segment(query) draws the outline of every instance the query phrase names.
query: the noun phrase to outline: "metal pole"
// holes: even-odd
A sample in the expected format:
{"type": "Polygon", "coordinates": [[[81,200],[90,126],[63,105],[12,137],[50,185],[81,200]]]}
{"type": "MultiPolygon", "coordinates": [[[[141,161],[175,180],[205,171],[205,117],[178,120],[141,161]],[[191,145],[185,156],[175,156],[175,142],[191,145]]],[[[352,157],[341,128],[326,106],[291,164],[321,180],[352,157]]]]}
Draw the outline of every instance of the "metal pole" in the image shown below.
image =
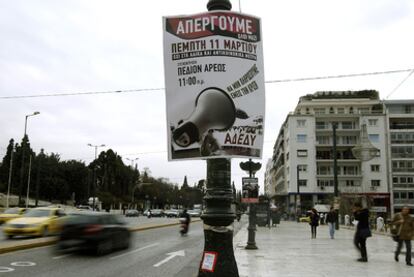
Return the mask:
{"type": "Polygon", "coordinates": [[[10,192],[12,176],[13,159],[14,153],[14,148],[13,146],[11,153],[11,155],[9,167],[9,171],[8,186],[7,193],[6,204],[6,208],[9,208],[9,202],[10,192]]]}
{"type": "MultiPolygon", "coordinates": [[[[337,123],[335,122],[332,123],[333,133],[333,162],[334,188],[334,204],[337,200],[339,195],[338,184],[338,180],[337,161],[337,144],[336,135],[337,123]]],[[[335,223],[335,229],[338,230],[339,228],[339,210],[337,210],[336,222],[335,223]]]]}
{"type": "Polygon", "coordinates": [[[30,183],[31,167],[32,161],[32,157],[30,154],[29,162],[28,179],[27,183],[27,187],[26,204],[26,208],[28,208],[29,198],[30,187],[30,183]]]}
{"type": "Polygon", "coordinates": [[[297,222],[299,222],[300,212],[299,213],[298,208],[300,208],[300,205],[298,205],[300,200],[300,178],[299,169],[299,165],[297,165],[297,193],[298,199],[295,201],[296,205],[295,203],[296,210],[295,210],[297,217],[297,222]]]}
{"type": "Polygon", "coordinates": [[[337,197],[338,197],[338,181],[337,162],[337,146],[336,135],[337,123],[331,123],[333,124],[332,128],[333,126],[333,167],[334,185],[334,196],[337,197]]]}
{"type": "MultiPolygon", "coordinates": [[[[252,250],[254,250],[258,249],[258,248],[255,241],[256,223],[256,205],[252,203],[249,203],[249,224],[247,230],[248,228],[248,241],[246,246],[245,249],[252,250]]],[[[253,178],[252,161],[253,160],[249,159],[249,178],[253,178]]]]}
{"type": "MultiPolygon", "coordinates": [[[[93,205],[93,211],[95,211],[95,201],[96,185],[96,164],[94,165],[93,182],[93,191],[92,195],[93,199],[92,203],[93,205]]],[[[95,150],[95,157],[94,161],[96,161],[97,157],[97,148],[98,146],[96,145],[94,146],[95,150]]]]}
{"type": "Polygon", "coordinates": [[[22,194],[23,186],[24,170],[25,158],[26,139],[27,121],[29,115],[26,115],[25,118],[24,134],[22,143],[21,148],[22,146],[22,156],[20,173],[19,190],[18,204],[20,207],[22,194]]]}

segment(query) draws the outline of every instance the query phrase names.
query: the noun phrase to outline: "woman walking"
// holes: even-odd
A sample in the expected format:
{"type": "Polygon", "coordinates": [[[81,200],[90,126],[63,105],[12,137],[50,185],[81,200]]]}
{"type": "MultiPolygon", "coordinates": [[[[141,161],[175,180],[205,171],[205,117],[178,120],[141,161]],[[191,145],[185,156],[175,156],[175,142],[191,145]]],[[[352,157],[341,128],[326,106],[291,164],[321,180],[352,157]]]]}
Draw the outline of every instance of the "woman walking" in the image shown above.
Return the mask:
{"type": "Polygon", "coordinates": [[[363,208],[361,203],[356,202],[358,203],[355,203],[353,209],[355,221],[356,219],[358,222],[354,239],[354,243],[356,247],[360,252],[362,257],[357,260],[357,261],[362,262],[368,262],[367,252],[366,245],[366,241],[368,237],[371,237],[371,232],[369,226],[369,212],[367,208],[363,208]]]}
{"type": "Polygon", "coordinates": [[[393,225],[396,225],[398,232],[397,246],[394,257],[397,262],[399,261],[399,255],[401,251],[403,243],[405,243],[406,251],[406,264],[409,266],[414,266],[411,262],[411,241],[414,234],[414,219],[410,215],[410,211],[409,207],[404,207],[401,212],[396,214],[393,219],[392,222],[393,225]]]}
{"type": "Polygon", "coordinates": [[[310,219],[310,223],[309,223],[311,227],[311,231],[312,239],[316,238],[317,231],[317,227],[319,224],[319,220],[320,218],[318,213],[316,209],[314,208],[311,209],[310,219]]]}

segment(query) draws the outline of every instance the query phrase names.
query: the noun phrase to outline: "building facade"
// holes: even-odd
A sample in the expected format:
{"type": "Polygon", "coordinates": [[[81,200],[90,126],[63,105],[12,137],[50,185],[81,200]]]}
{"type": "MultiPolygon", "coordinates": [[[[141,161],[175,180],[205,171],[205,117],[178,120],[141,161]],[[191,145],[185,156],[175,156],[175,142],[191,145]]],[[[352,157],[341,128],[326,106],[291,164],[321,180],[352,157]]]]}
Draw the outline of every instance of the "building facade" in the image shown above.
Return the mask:
{"type": "Polygon", "coordinates": [[[346,199],[353,199],[357,197],[369,197],[373,209],[381,213],[390,212],[390,188],[387,170],[388,166],[387,135],[387,115],[377,91],[340,91],[338,92],[319,92],[301,97],[295,110],[288,115],[280,130],[274,146],[272,159],[267,168],[266,177],[268,181],[265,190],[277,205],[290,215],[302,213],[311,208],[316,204],[332,204],[334,191],[334,167],[333,130],[336,125],[336,152],[338,187],[341,197],[341,202],[346,204],[346,199]],[[370,161],[362,161],[354,157],[351,150],[360,143],[362,125],[366,125],[366,129],[371,144],[377,149],[375,156],[370,161]]]}
{"type": "Polygon", "coordinates": [[[403,206],[408,206],[414,211],[414,100],[392,100],[384,102],[387,114],[387,129],[389,130],[388,143],[390,147],[390,157],[388,165],[389,181],[391,185],[391,196],[394,212],[400,212],[403,206]]]}

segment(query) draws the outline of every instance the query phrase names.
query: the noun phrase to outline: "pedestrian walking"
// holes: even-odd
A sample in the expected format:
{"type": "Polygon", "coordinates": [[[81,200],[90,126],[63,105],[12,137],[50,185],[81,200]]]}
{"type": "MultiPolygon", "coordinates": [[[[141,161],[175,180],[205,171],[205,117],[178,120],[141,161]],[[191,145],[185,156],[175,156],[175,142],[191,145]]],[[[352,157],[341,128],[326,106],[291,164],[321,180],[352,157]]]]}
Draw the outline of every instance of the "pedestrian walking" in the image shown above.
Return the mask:
{"type": "Polygon", "coordinates": [[[331,207],[330,210],[327,215],[326,220],[327,223],[329,228],[329,234],[331,239],[334,239],[335,227],[335,226],[337,219],[337,215],[333,207],[331,207]]]}
{"type": "Polygon", "coordinates": [[[310,223],[309,223],[311,227],[311,233],[312,239],[316,238],[317,231],[317,227],[319,224],[319,215],[316,209],[314,208],[311,209],[310,218],[310,223]]]}
{"type": "Polygon", "coordinates": [[[368,262],[368,258],[367,254],[366,243],[367,238],[372,236],[371,231],[369,225],[369,212],[367,208],[363,208],[361,203],[358,202],[354,204],[353,210],[354,214],[354,218],[358,221],[354,238],[354,244],[360,252],[361,256],[357,261],[362,262],[368,262]]]}
{"type": "Polygon", "coordinates": [[[412,248],[411,241],[413,237],[414,233],[414,219],[410,215],[410,210],[408,207],[404,207],[401,212],[396,214],[393,219],[391,224],[396,225],[398,232],[397,246],[394,257],[397,262],[399,261],[399,255],[401,251],[404,242],[406,249],[406,264],[409,266],[414,266],[411,262],[411,252],[412,248]]]}
{"type": "Polygon", "coordinates": [[[376,221],[376,227],[377,231],[382,232],[384,231],[384,218],[380,216],[379,216],[376,221]]]}
{"type": "Polygon", "coordinates": [[[345,216],[345,224],[346,226],[350,226],[351,223],[350,218],[350,217],[347,213],[345,216]]]}

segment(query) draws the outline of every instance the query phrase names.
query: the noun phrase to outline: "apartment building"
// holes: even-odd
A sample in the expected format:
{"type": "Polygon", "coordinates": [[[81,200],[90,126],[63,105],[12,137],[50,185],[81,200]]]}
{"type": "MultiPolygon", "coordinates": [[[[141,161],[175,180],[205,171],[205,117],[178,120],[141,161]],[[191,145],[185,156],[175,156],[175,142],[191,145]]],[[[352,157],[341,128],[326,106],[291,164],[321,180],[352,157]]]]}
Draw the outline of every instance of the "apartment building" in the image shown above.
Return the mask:
{"type": "Polygon", "coordinates": [[[302,213],[317,204],[332,204],[334,189],[333,129],[336,125],[336,147],[338,186],[342,199],[351,198],[358,196],[368,196],[372,203],[373,209],[380,213],[385,213],[390,211],[389,179],[387,173],[387,116],[377,91],[366,90],[364,91],[339,91],[319,92],[301,97],[294,111],[289,113],[280,130],[274,146],[272,159],[268,163],[266,175],[265,190],[275,203],[291,215],[297,212],[297,204],[302,213]],[[366,125],[368,136],[373,146],[377,149],[375,157],[368,161],[362,161],[354,157],[352,153],[352,148],[359,144],[362,130],[362,125],[366,125]]]}
{"type": "Polygon", "coordinates": [[[384,101],[387,113],[387,129],[389,130],[388,143],[390,147],[390,157],[388,166],[389,182],[391,185],[391,196],[394,212],[399,212],[403,206],[409,206],[413,211],[414,207],[414,100],[391,100],[389,101],[384,101]]]}

